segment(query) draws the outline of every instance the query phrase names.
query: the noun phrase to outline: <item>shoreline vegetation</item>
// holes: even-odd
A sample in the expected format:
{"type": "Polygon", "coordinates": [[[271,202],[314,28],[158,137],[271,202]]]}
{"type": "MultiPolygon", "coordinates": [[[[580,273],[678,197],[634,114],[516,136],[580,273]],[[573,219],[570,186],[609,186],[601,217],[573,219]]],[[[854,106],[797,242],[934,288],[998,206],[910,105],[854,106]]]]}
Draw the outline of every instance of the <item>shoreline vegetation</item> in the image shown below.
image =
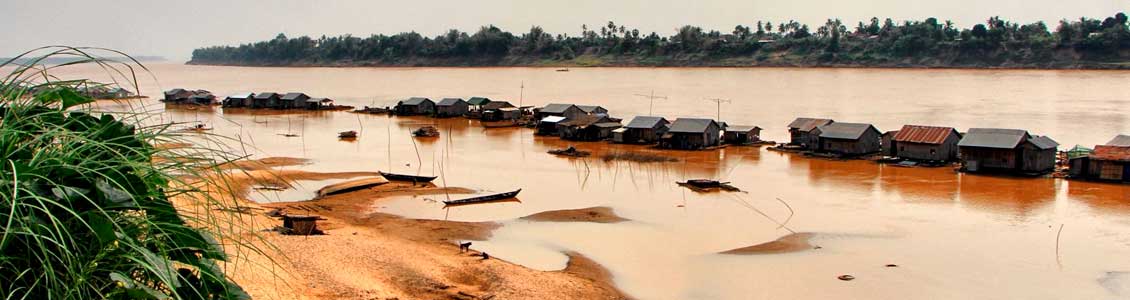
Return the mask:
{"type": "Polygon", "coordinates": [[[611,22],[597,29],[582,25],[582,35],[552,34],[535,25],[526,33],[510,33],[492,25],[484,26],[474,33],[451,30],[439,36],[427,37],[413,31],[391,35],[377,34],[363,38],[349,35],[314,38],[304,36],[291,39],[282,34],[270,40],[234,46],[215,46],[196,49],[187,65],[206,65],[288,67],[713,67],[974,68],[1077,69],[1130,69],[1130,31],[1125,14],[1120,12],[1104,19],[1081,18],[1050,25],[1043,22],[1020,24],[994,17],[964,29],[951,22],[930,18],[899,23],[890,19],[873,18],[850,27],[838,19],[830,19],[824,24],[812,27],[793,21],[784,22],[760,21],[748,26],[739,25],[727,32],[708,30],[690,25],[681,27],[670,37],[653,32],[648,34],[611,22]]]}

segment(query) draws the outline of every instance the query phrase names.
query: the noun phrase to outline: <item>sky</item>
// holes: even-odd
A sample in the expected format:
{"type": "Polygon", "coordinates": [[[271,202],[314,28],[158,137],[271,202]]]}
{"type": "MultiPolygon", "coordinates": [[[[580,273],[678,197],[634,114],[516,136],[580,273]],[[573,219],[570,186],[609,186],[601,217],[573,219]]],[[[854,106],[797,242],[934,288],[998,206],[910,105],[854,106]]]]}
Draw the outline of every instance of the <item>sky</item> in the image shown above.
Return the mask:
{"type": "Polygon", "coordinates": [[[408,1],[362,0],[180,0],[0,0],[0,57],[8,57],[32,48],[47,45],[96,46],[121,50],[133,55],[154,55],[176,60],[187,60],[194,48],[215,45],[232,45],[270,39],[281,32],[291,37],[351,34],[362,37],[377,33],[392,34],[411,30],[432,37],[452,28],[473,32],[483,25],[491,24],[515,33],[525,32],[533,25],[542,26],[547,32],[578,34],[583,23],[596,28],[614,20],[619,25],[668,36],[678,27],[687,24],[729,33],[737,24],[754,25],[761,19],[776,23],[792,19],[816,27],[829,18],[839,18],[849,25],[875,17],[902,20],[920,20],[929,17],[955,21],[959,27],[969,27],[995,15],[1021,24],[1044,20],[1051,28],[1060,19],[1077,19],[1083,16],[1100,19],[1130,8],[1130,0],[710,0],[655,1],[635,0],[618,1],[612,0],[441,0],[408,1]]]}

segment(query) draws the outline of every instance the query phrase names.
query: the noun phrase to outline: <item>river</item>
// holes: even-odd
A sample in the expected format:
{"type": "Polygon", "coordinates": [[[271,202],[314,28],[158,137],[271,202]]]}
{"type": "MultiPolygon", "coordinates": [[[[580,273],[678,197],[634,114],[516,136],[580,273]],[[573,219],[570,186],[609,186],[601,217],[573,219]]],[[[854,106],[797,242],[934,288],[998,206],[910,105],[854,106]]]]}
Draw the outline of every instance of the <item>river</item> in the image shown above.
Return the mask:
{"type": "MultiPolygon", "coordinates": [[[[640,299],[824,299],[831,298],[970,299],[1115,299],[1130,296],[1130,188],[1126,186],[1045,178],[1015,178],[960,174],[948,168],[898,168],[861,161],[829,161],[745,146],[694,152],[659,151],[645,147],[576,142],[534,136],[529,129],[482,129],[477,122],[460,118],[440,120],[331,112],[271,114],[225,113],[220,109],[165,108],[152,98],[127,104],[159,112],[161,122],[205,122],[215,134],[246,141],[251,157],[289,156],[313,159],[313,163],[295,168],[316,171],[391,171],[441,176],[440,184],[497,192],[523,188],[518,202],[460,207],[444,211],[438,199],[404,197],[377,202],[373,210],[417,218],[503,222],[490,240],[475,244],[495,256],[536,269],[551,270],[565,266],[564,250],[578,251],[610,269],[619,288],[640,299]],[[530,222],[515,218],[544,211],[605,206],[631,221],[612,224],[530,222]],[[772,241],[793,231],[814,233],[811,243],[820,248],[779,254],[725,255],[718,252],[772,241]],[[745,190],[739,193],[695,193],[674,184],[689,178],[719,178],[745,190]],[[605,162],[598,155],[618,151],[648,152],[678,158],[678,162],[658,163],[605,162]],[[545,151],[570,145],[596,152],[597,157],[574,159],[551,156],[545,151]],[[440,139],[412,141],[407,131],[434,122],[442,130],[440,139]],[[360,130],[357,142],[338,141],[337,131],[360,130]],[[856,276],[851,282],[836,279],[843,274],[856,276]]],[[[159,96],[161,90],[175,87],[210,90],[221,96],[240,91],[299,91],[336,100],[338,104],[386,106],[411,95],[433,98],[482,96],[535,106],[556,102],[602,105],[619,119],[648,114],[649,100],[635,95],[654,93],[668,98],[654,101],[653,114],[674,117],[716,117],[732,124],[761,126],[763,139],[784,141],[789,120],[802,116],[871,123],[886,132],[908,124],[952,126],[964,131],[971,127],[1019,128],[1057,139],[1063,149],[1104,143],[1116,134],[1130,132],[1130,71],[1097,71],[713,68],[574,68],[565,73],[546,68],[261,68],[196,66],[162,63],[148,65],[157,81],[142,76],[143,94],[159,96]],[[705,98],[729,99],[719,106],[705,98]]],[[[96,69],[67,70],[62,75],[102,78],[96,69]]],[[[303,193],[285,193],[261,198],[294,201],[303,193]]],[[[103,103],[103,108],[122,109],[124,103],[103,103]]]]}

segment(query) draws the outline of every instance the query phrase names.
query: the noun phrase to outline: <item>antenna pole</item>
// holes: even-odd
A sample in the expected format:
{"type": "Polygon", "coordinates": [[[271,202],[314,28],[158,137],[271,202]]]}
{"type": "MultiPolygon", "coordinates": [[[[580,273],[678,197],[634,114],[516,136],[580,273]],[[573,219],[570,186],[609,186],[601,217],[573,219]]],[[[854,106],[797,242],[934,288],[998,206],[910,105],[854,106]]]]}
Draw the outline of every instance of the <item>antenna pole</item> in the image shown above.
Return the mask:
{"type": "Polygon", "coordinates": [[[653,111],[653,104],[655,99],[668,99],[668,97],[664,96],[655,96],[654,90],[650,90],[650,94],[634,94],[637,96],[647,98],[649,99],[649,110],[648,115],[652,115],[653,111]]]}
{"type": "Polygon", "coordinates": [[[520,109],[523,105],[524,95],[524,81],[521,82],[520,91],[520,98],[519,107],[520,109]]]}
{"type": "Polygon", "coordinates": [[[720,122],[721,122],[720,113],[720,107],[722,103],[731,103],[731,100],[727,99],[717,98],[708,98],[707,101],[712,101],[716,103],[717,107],[717,113],[716,120],[720,122]]]}

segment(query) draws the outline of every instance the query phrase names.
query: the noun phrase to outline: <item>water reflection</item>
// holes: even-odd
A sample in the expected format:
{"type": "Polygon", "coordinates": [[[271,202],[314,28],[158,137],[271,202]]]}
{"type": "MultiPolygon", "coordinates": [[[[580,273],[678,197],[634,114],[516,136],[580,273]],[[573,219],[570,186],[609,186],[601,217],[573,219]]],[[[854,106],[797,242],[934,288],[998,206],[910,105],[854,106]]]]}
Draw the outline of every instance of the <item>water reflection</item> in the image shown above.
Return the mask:
{"type": "Polygon", "coordinates": [[[1013,177],[960,174],[959,185],[959,198],[961,202],[978,208],[992,209],[1022,217],[1032,214],[1037,210],[1043,208],[1055,200],[1057,187],[1059,180],[1048,178],[1019,178],[1013,177]]]}

